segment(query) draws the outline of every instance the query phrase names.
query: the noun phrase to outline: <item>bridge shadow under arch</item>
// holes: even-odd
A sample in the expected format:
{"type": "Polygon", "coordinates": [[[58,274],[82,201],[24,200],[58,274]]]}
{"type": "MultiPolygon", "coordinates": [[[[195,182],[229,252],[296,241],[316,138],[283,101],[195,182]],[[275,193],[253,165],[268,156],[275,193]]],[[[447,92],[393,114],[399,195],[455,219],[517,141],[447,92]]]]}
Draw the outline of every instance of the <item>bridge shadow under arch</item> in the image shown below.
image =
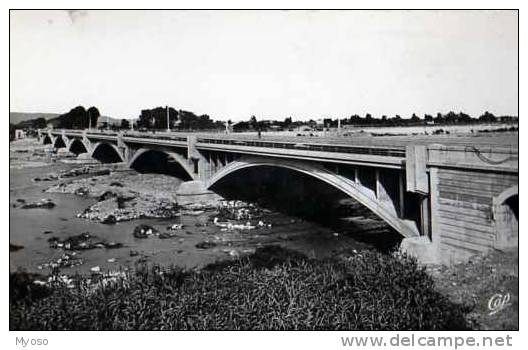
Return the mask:
{"type": "Polygon", "coordinates": [[[43,144],[53,144],[53,142],[51,138],[48,134],[46,134],[43,139],[43,144]]]}
{"type": "Polygon", "coordinates": [[[124,160],[117,147],[113,144],[105,142],[98,142],[93,148],[91,155],[92,158],[97,160],[103,163],[116,163],[123,162],[124,160]]]}
{"type": "Polygon", "coordinates": [[[194,179],[193,173],[188,169],[182,156],[176,153],[152,149],[139,149],[134,155],[129,163],[129,167],[141,173],[150,173],[163,174],[173,176],[185,181],[190,181],[194,179]]]}
{"type": "Polygon", "coordinates": [[[212,177],[207,185],[209,189],[227,198],[255,201],[264,207],[277,210],[291,215],[304,218],[338,230],[350,232],[355,239],[372,244],[378,248],[386,249],[395,247],[403,238],[417,235],[415,228],[409,227],[387,208],[382,208],[371,198],[366,199],[367,195],[357,188],[351,189],[355,185],[348,180],[321,167],[301,163],[286,161],[244,160],[231,163],[212,177]],[[356,232],[361,229],[355,226],[354,221],[344,221],[343,218],[360,216],[378,223],[372,232],[356,232]]]}
{"type": "Polygon", "coordinates": [[[58,149],[61,148],[65,148],[67,147],[66,143],[62,137],[63,136],[57,136],[55,141],[54,143],[54,147],[58,149]]]}
{"type": "Polygon", "coordinates": [[[82,141],[78,139],[73,139],[70,144],[68,150],[72,153],[76,154],[77,155],[88,152],[88,149],[82,141]]]}

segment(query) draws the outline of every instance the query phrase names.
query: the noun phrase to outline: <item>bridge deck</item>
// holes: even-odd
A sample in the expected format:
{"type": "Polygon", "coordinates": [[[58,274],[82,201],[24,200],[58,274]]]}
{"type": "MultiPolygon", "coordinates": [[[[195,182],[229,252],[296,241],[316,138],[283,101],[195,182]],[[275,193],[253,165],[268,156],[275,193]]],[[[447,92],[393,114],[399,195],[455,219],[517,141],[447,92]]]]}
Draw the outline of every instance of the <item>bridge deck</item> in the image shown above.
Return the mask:
{"type": "MultiPolygon", "coordinates": [[[[196,148],[203,150],[242,153],[271,156],[315,159],[332,162],[361,162],[389,167],[401,167],[406,156],[406,148],[410,145],[424,145],[428,147],[429,161],[439,165],[467,166],[499,170],[518,171],[518,132],[437,135],[387,136],[376,136],[357,134],[339,137],[318,137],[262,134],[260,139],[256,133],[202,133],[158,132],[152,133],[128,131],[121,133],[122,139],[126,143],[147,144],[171,147],[188,147],[188,135],[196,138],[196,148]]],[[[93,139],[117,141],[119,134],[115,132],[104,132],[91,130],[86,132],[86,136],[93,139]]],[[[84,132],[65,130],[65,135],[79,137],[84,132]]],[[[55,130],[52,134],[59,135],[63,131],[55,130]]]]}
{"type": "MultiPolygon", "coordinates": [[[[199,138],[218,139],[226,139],[276,142],[318,144],[343,145],[351,145],[375,147],[404,147],[410,144],[421,144],[425,145],[432,144],[457,145],[497,146],[508,147],[518,147],[519,137],[518,132],[489,133],[434,135],[405,135],[383,136],[371,136],[369,133],[364,135],[360,133],[342,137],[332,136],[320,137],[282,135],[262,133],[259,139],[256,133],[232,133],[228,134],[220,133],[164,132],[148,133],[142,132],[126,131],[123,136],[162,139],[184,141],[189,134],[194,135],[199,138]]],[[[102,135],[117,136],[117,132],[109,132],[89,131],[88,135],[98,136],[102,135]]],[[[67,130],[67,134],[82,134],[82,131],[76,130],[67,130]]],[[[56,135],[62,134],[60,130],[56,130],[51,132],[56,135]]]]}

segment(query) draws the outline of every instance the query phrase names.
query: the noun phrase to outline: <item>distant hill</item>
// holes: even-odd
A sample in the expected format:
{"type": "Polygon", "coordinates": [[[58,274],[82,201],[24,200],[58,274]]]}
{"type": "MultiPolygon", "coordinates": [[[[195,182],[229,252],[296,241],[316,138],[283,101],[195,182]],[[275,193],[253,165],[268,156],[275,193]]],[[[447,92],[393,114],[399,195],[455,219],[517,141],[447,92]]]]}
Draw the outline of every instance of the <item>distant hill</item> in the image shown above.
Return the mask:
{"type": "Polygon", "coordinates": [[[59,116],[61,114],[55,113],[36,113],[16,112],[10,112],[9,116],[9,120],[10,124],[17,124],[23,121],[27,121],[29,120],[41,118],[45,118],[47,120],[54,118],[59,116]]]}

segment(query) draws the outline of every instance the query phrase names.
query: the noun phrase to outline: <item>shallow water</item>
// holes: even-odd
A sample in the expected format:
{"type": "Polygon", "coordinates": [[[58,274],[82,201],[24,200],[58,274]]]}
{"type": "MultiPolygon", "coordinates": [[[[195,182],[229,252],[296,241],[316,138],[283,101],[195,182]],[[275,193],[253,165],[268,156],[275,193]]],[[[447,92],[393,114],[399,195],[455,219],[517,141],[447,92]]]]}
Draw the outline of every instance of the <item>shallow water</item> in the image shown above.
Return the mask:
{"type": "Polygon", "coordinates": [[[242,232],[225,232],[211,222],[215,212],[206,212],[198,216],[186,215],[171,219],[142,219],[108,225],[76,217],[76,215],[94,203],[95,199],[60,193],[43,193],[46,189],[60,181],[33,182],[34,177],[41,177],[49,173],[75,168],[81,165],[58,162],[39,167],[10,168],[10,243],[24,246],[21,250],[10,253],[10,270],[23,269],[30,272],[48,273],[47,269],[39,269],[39,265],[55,260],[63,254],[62,249],[50,249],[47,239],[54,236],[62,239],[85,232],[105,240],[123,243],[125,247],[117,249],[108,249],[102,248],[82,251],[78,256],[84,261],[82,265],[62,269],[62,273],[88,273],[93,266],[98,266],[103,270],[113,270],[123,267],[133,267],[136,261],[146,258],[149,262],[164,265],[175,265],[191,268],[198,268],[212,262],[249,253],[257,247],[270,244],[276,244],[299,251],[311,257],[318,258],[335,254],[344,249],[367,249],[369,245],[356,240],[353,234],[341,232],[337,234],[331,228],[275,212],[268,212],[260,219],[267,223],[272,223],[272,228],[258,229],[242,232]],[[154,236],[146,239],[137,239],[131,234],[138,224],[148,224],[165,233],[165,227],[175,223],[182,223],[185,229],[177,231],[178,237],[166,239],[160,239],[154,236]],[[12,207],[18,197],[29,202],[49,197],[57,206],[52,209],[21,209],[12,207]],[[216,241],[218,246],[207,249],[199,249],[194,246],[201,241],[216,241]],[[138,256],[130,257],[130,250],[140,252],[138,256]],[[45,235],[44,231],[53,231],[45,235]],[[115,262],[107,261],[115,258],[115,262]]]}

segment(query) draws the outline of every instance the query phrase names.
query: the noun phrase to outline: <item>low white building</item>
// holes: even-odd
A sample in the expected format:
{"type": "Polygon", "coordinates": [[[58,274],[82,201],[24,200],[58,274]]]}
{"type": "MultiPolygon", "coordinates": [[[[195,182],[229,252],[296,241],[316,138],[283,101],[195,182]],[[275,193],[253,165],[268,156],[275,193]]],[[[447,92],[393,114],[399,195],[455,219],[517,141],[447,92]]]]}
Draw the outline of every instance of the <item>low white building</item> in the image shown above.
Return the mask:
{"type": "Polygon", "coordinates": [[[23,139],[27,137],[25,136],[27,136],[25,131],[20,129],[16,129],[15,132],[15,139],[23,139]]]}

